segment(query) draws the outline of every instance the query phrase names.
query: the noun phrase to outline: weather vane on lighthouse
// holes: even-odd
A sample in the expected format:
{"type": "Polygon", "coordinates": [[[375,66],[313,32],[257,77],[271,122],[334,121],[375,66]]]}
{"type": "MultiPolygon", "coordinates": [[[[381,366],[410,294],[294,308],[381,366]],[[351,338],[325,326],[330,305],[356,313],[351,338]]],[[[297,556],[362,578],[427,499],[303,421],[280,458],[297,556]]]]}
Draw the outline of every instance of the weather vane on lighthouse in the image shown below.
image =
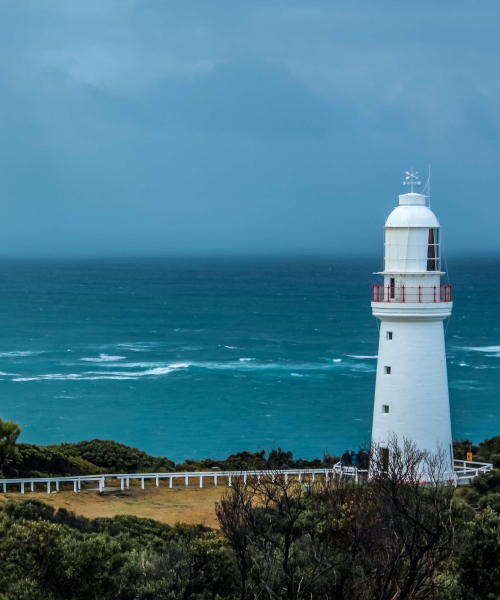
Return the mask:
{"type": "Polygon", "coordinates": [[[411,189],[411,193],[413,193],[413,186],[416,185],[420,185],[421,183],[418,179],[418,172],[413,173],[413,168],[412,166],[411,172],[406,171],[406,181],[403,182],[403,185],[409,185],[411,186],[410,191],[411,189]]]}

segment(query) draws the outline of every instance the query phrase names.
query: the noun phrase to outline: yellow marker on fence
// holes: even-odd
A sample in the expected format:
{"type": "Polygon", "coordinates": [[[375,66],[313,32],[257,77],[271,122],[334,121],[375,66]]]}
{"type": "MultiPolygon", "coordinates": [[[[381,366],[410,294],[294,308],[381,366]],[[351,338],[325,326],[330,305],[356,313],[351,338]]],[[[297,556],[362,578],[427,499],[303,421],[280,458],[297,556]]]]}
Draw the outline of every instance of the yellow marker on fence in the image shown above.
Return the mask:
{"type": "Polygon", "coordinates": [[[466,455],[466,460],[468,461],[472,461],[473,459],[473,453],[471,452],[467,452],[466,455]]]}

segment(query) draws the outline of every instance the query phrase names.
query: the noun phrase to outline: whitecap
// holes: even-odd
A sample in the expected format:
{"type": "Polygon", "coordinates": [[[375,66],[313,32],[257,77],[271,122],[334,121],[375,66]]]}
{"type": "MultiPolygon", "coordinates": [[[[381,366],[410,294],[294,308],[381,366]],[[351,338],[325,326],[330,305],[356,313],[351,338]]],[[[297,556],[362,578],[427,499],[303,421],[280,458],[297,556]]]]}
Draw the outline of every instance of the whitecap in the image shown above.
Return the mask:
{"type": "Polygon", "coordinates": [[[292,371],[291,376],[298,377],[302,377],[302,375],[297,373],[293,373],[292,371]]]}
{"type": "Polygon", "coordinates": [[[119,356],[112,356],[105,354],[101,353],[99,357],[97,358],[82,358],[79,360],[83,361],[100,363],[98,362],[111,362],[125,359],[127,357],[119,356]]]}
{"type": "Polygon", "coordinates": [[[0,352],[0,357],[10,358],[21,357],[33,356],[42,354],[45,351],[13,351],[9,352],[0,352]]]}
{"type": "Polygon", "coordinates": [[[255,359],[251,358],[239,358],[239,361],[242,362],[247,362],[252,361],[255,359]]]}
{"type": "Polygon", "coordinates": [[[237,349],[237,347],[230,346],[226,345],[224,345],[225,348],[230,349],[237,349]]]}
{"type": "Polygon", "coordinates": [[[485,352],[500,353],[500,346],[488,346],[484,347],[470,347],[462,348],[470,351],[485,352]]]}
{"type": "Polygon", "coordinates": [[[366,355],[346,355],[352,358],[363,360],[364,359],[377,359],[378,357],[378,355],[370,356],[366,355]]]}
{"type": "Polygon", "coordinates": [[[338,358],[337,359],[333,359],[333,362],[335,363],[339,363],[343,360],[338,358]]]}
{"type": "Polygon", "coordinates": [[[126,350],[137,352],[147,352],[151,351],[151,347],[158,346],[158,342],[138,342],[136,343],[123,343],[117,344],[117,347],[122,348],[126,350]]]}

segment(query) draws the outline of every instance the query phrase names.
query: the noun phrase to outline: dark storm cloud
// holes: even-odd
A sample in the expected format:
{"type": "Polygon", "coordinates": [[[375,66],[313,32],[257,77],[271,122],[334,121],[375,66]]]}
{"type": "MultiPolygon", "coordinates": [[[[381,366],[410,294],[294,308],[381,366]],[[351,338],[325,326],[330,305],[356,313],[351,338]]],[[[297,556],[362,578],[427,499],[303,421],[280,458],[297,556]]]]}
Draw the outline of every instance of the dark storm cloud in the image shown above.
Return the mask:
{"type": "Polygon", "coordinates": [[[398,199],[404,170],[413,165],[422,172],[433,164],[433,205],[445,228],[449,251],[499,251],[496,222],[500,216],[496,195],[500,132],[499,9],[497,2],[424,2],[412,6],[389,0],[381,5],[362,0],[347,4],[324,2],[256,2],[244,6],[235,3],[100,1],[28,0],[0,7],[0,190],[4,214],[0,224],[1,254],[93,254],[233,251],[252,252],[379,252],[382,221],[398,199]]]}

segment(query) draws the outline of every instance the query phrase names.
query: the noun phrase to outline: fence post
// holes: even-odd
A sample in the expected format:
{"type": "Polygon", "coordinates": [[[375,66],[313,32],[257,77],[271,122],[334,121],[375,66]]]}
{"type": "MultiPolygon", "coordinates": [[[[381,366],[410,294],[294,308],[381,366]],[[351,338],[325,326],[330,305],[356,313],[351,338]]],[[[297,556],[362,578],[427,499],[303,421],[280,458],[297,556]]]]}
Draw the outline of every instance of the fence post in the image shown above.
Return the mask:
{"type": "Polygon", "coordinates": [[[405,287],[403,284],[402,289],[402,300],[404,304],[405,302],[405,287]]]}
{"type": "Polygon", "coordinates": [[[434,303],[436,303],[436,285],[434,285],[434,303]]]}
{"type": "Polygon", "coordinates": [[[421,291],[421,287],[420,285],[418,286],[419,292],[419,303],[423,302],[422,301],[421,291]]]}

